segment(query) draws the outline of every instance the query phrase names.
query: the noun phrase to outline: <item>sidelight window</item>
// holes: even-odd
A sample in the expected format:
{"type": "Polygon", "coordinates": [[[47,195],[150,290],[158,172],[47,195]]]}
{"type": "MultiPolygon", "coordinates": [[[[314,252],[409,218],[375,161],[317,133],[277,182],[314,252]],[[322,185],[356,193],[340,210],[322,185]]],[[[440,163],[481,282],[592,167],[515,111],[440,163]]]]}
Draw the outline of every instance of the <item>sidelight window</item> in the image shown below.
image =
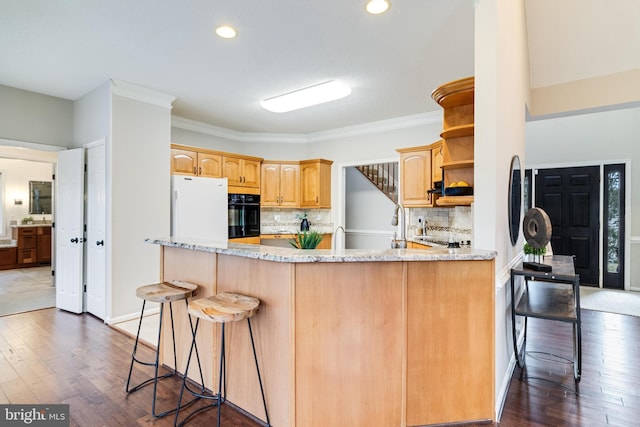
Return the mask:
{"type": "Polygon", "coordinates": [[[605,288],[611,288],[624,289],[624,229],[625,207],[625,164],[604,165],[604,229],[603,237],[604,241],[603,262],[604,271],[603,284],[605,288]]]}

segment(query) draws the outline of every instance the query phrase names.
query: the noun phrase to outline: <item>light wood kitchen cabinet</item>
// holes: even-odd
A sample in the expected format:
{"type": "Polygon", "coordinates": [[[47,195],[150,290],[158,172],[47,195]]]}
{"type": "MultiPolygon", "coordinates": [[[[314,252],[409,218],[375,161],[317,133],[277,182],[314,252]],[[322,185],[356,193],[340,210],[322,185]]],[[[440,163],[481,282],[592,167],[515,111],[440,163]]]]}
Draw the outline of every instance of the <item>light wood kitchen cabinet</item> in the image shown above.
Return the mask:
{"type": "Polygon", "coordinates": [[[300,207],[321,208],[331,208],[331,166],[333,162],[325,159],[308,160],[300,161],[300,174],[301,178],[300,201],[300,207]]]}
{"type": "Polygon", "coordinates": [[[408,248],[411,249],[426,249],[431,247],[431,246],[424,244],[419,243],[411,241],[408,241],[407,244],[408,248]]]}
{"type": "MultiPolygon", "coordinates": [[[[230,187],[251,188],[259,189],[260,187],[261,159],[257,158],[224,155],[222,158],[222,176],[227,178],[230,187]]],[[[234,192],[242,192],[242,190],[234,192]]]]}
{"type": "Polygon", "coordinates": [[[270,207],[298,207],[300,204],[300,167],[299,162],[287,162],[263,161],[261,168],[261,190],[260,197],[261,206],[270,207]]]}
{"type": "Polygon", "coordinates": [[[438,199],[437,204],[441,206],[470,205],[473,201],[474,165],[474,77],[469,77],[444,84],[433,91],[432,98],[444,109],[443,130],[440,136],[443,140],[443,187],[445,192],[444,196],[438,199]],[[464,181],[470,184],[470,194],[460,195],[454,195],[446,194],[452,183],[464,181]]]}
{"type": "Polygon", "coordinates": [[[184,175],[210,177],[222,177],[222,156],[219,154],[176,148],[171,148],[171,174],[176,175],[184,175]]]}
{"type": "Polygon", "coordinates": [[[397,149],[400,154],[400,181],[401,189],[400,200],[403,205],[407,207],[429,207],[433,206],[432,196],[429,192],[432,188],[432,154],[430,149],[426,146],[397,149]]]}
{"type": "Polygon", "coordinates": [[[443,163],[443,141],[441,140],[429,145],[429,149],[431,150],[431,156],[432,160],[431,164],[432,176],[432,183],[438,182],[443,180],[443,173],[442,169],[443,163]]]}
{"type": "MultiPolygon", "coordinates": [[[[295,239],[295,234],[265,234],[260,236],[260,244],[267,246],[274,246],[290,248],[292,247],[289,242],[295,239]]],[[[332,249],[332,236],[331,232],[326,234],[322,234],[322,239],[316,249],[332,249]]]]}
{"type": "Polygon", "coordinates": [[[253,244],[260,245],[260,236],[252,236],[254,237],[249,237],[233,238],[229,239],[229,243],[251,244],[253,244]]]}

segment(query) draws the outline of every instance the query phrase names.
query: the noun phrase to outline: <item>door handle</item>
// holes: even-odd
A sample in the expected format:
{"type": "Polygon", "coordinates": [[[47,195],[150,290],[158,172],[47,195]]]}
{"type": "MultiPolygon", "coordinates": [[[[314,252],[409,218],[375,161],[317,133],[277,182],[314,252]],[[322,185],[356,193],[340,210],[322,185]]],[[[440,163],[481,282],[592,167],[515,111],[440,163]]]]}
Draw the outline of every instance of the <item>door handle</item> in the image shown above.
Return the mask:
{"type": "Polygon", "coordinates": [[[99,246],[104,246],[104,241],[102,240],[100,240],[96,242],[96,245],[99,246]]]}
{"type": "Polygon", "coordinates": [[[69,240],[72,242],[70,243],[78,243],[78,238],[73,238],[69,240]]]}

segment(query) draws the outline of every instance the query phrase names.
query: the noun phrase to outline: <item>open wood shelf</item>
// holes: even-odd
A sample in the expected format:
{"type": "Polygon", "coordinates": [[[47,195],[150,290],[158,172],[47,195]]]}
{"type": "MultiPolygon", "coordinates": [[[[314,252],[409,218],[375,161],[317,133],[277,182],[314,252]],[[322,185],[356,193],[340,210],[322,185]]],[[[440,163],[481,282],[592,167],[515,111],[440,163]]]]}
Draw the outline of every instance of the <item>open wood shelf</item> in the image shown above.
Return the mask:
{"type": "Polygon", "coordinates": [[[472,136],[474,135],[474,123],[469,124],[451,127],[445,130],[440,134],[441,138],[446,139],[451,139],[459,137],[472,136]]]}
{"type": "Polygon", "coordinates": [[[448,169],[472,168],[473,168],[474,164],[474,160],[463,160],[461,161],[455,161],[451,162],[443,163],[443,168],[448,169]]]}
{"type": "Polygon", "coordinates": [[[469,196],[446,196],[438,198],[436,202],[437,206],[469,206],[473,203],[474,199],[473,195],[469,196]]]}

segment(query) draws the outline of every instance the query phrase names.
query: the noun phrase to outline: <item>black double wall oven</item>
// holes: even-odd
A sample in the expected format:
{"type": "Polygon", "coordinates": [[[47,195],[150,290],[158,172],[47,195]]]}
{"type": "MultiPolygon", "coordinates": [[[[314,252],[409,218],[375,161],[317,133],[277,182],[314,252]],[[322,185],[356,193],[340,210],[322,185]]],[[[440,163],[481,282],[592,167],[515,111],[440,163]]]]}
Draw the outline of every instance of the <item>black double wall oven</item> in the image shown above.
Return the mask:
{"type": "Polygon", "coordinates": [[[260,196],[251,194],[228,194],[228,239],[246,237],[254,237],[260,235],[260,196]]]}

